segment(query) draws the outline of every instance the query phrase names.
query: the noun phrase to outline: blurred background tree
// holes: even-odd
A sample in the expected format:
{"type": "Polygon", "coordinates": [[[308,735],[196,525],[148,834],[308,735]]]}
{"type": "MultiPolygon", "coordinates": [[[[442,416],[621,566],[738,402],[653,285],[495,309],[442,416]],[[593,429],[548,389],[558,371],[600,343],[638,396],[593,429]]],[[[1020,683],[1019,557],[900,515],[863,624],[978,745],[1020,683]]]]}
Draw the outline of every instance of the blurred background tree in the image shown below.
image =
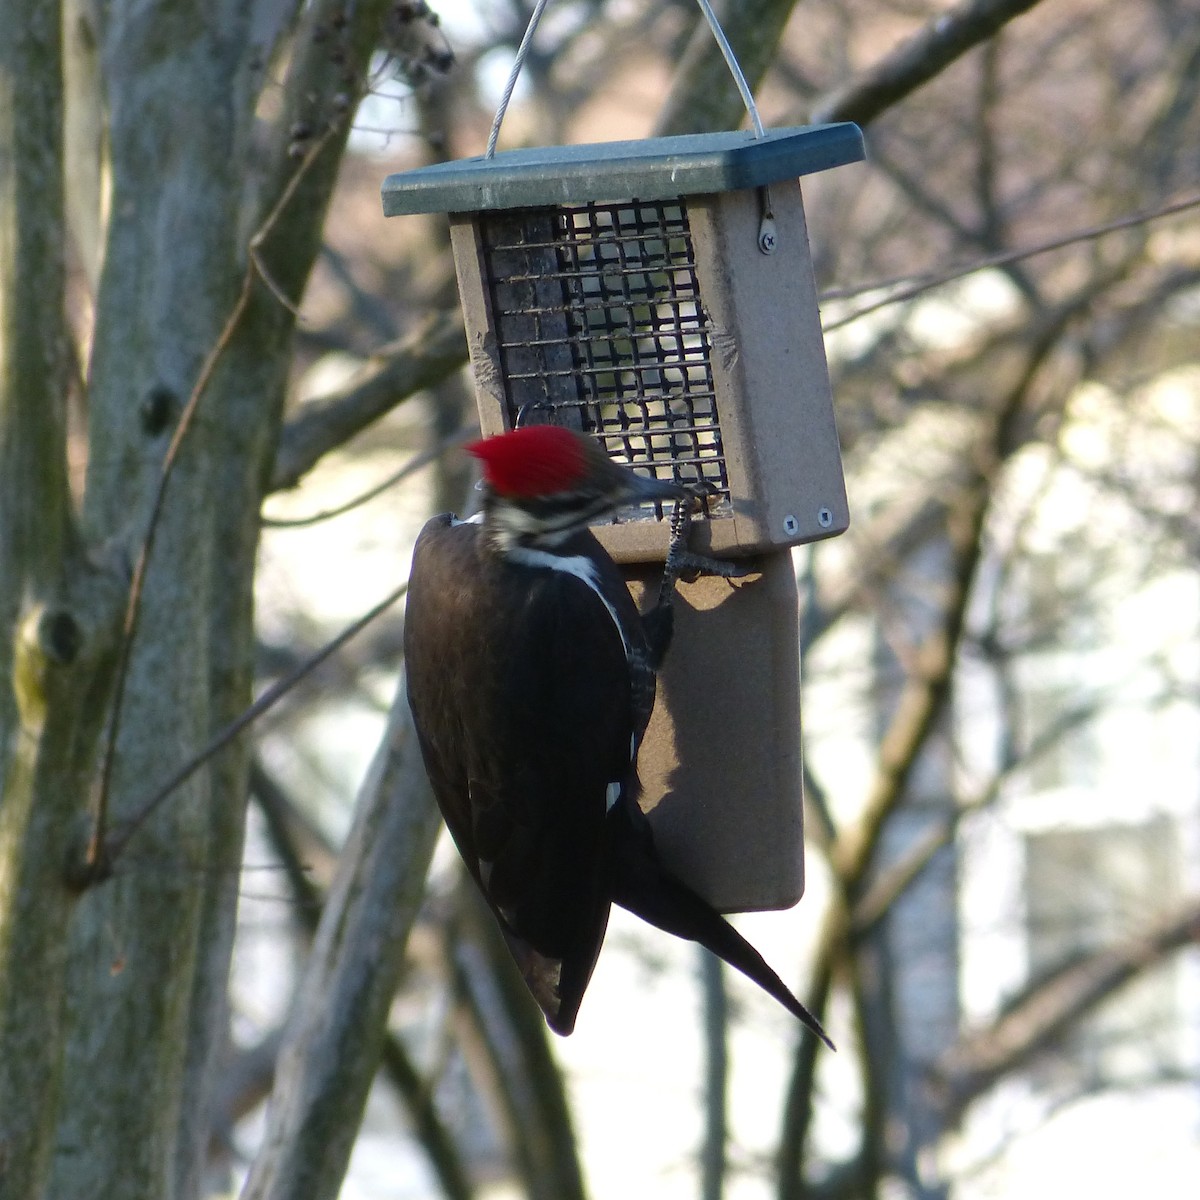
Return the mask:
{"type": "MultiPolygon", "coordinates": [[[[445,232],[438,220],[382,220],[377,189],[387,171],[478,151],[532,3],[220,3],[0,0],[0,526],[0,1196],[155,1198],[237,1193],[258,1197],[652,1194],[803,1197],[1042,1195],[1067,1187],[1043,1165],[1071,1154],[1073,1190],[1132,1185],[1164,1196],[1195,1172],[1200,678],[1198,582],[1200,204],[1200,17],[1195,2],[748,0],[720,12],[770,125],[850,118],[865,125],[871,161],[804,184],[855,526],[844,538],[796,554],[804,639],[810,893],[794,912],[741,919],[842,1047],[835,1059],[740,982],[618,919],[574,1038],[552,1046],[438,831],[407,729],[396,605],[167,794],[163,787],[264,690],[287,681],[328,638],[401,585],[413,536],[428,512],[470,507],[468,475],[453,447],[474,419],[445,232]],[[328,515],[398,473],[404,478],[369,502],[328,515]]],[[[691,0],[558,0],[536,38],[504,131],[505,145],[598,140],[738,125],[739,99],[691,0]]]]}

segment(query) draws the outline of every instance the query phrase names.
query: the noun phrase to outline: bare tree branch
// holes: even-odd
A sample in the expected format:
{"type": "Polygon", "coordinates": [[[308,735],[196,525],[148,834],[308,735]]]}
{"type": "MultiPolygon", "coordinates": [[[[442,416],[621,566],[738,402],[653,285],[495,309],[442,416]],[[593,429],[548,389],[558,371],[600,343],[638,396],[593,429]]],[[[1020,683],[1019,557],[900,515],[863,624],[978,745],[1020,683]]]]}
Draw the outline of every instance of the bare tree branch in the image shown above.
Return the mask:
{"type": "Polygon", "coordinates": [[[387,1017],[403,963],[406,940],[423,896],[425,875],[441,822],[418,751],[404,688],[394,700],[386,732],[358,799],[355,818],[285,1033],[264,1142],[243,1192],[243,1200],[336,1200],[370,1086],[378,1067],[387,1017]]]}
{"type": "MultiPolygon", "coordinates": [[[[801,1035],[798,1039],[783,1106],[778,1143],[778,1200],[804,1200],[807,1194],[803,1172],[816,1103],[815,1084],[817,1061],[823,1045],[817,1038],[801,1035]]],[[[805,1005],[818,1020],[824,1021],[833,988],[836,965],[841,961],[848,928],[848,907],[843,898],[834,895],[823,918],[813,973],[804,1000],[805,1005]]]]}
{"type": "MultiPolygon", "coordinates": [[[[745,108],[722,55],[705,20],[698,15],[694,30],[654,130],[660,136],[738,128],[745,119],[745,108]]],[[[786,23],[796,5],[796,0],[739,0],[719,7],[720,22],[751,89],[760,81],[773,60],[786,23]]]]}
{"type": "MultiPolygon", "coordinates": [[[[837,891],[824,916],[813,976],[818,1015],[823,1009],[838,965],[846,961],[853,925],[852,910],[867,880],[882,833],[905,793],[907,782],[921,751],[942,717],[948,698],[964,627],[967,600],[982,553],[982,534],[992,498],[992,487],[998,466],[1022,444],[1022,417],[1035,377],[1066,326],[1061,310],[1026,353],[1023,367],[989,420],[971,460],[971,478],[960,483],[954,504],[946,508],[946,530],[952,561],[943,599],[941,619],[914,652],[907,679],[880,744],[876,772],[863,812],[856,824],[840,832],[828,851],[837,881],[837,891]]],[[[797,1200],[804,1194],[801,1166],[806,1154],[815,1071],[815,1054],[804,1039],[799,1046],[788,1089],[780,1140],[780,1200],[797,1200]]],[[[861,1150],[864,1170],[871,1174],[870,1145],[876,1131],[867,1128],[861,1150]]],[[[869,1062],[864,1062],[867,1097],[873,1095],[869,1062]]]]}
{"type": "Polygon", "coordinates": [[[347,500],[330,508],[293,518],[262,518],[263,528],[288,529],[308,527],[340,516],[373,500],[412,475],[428,466],[439,463],[445,455],[478,434],[478,424],[473,421],[471,428],[461,427],[429,449],[415,455],[377,483],[347,500]]]}
{"type": "Polygon", "coordinates": [[[299,924],[310,936],[316,932],[325,893],[336,873],[337,851],[321,831],[303,815],[276,779],[256,756],[251,762],[249,780],[251,794],[264,818],[267,837],[273,851],[281,862],[291,896],[291,904],[299,924]]]}
{"type": "Polygon", "coordinates": [[[106,877],[131,840],[155,811],[204,765],[263,714],[286,696],[297,684],[404,595],[408,587],[407,580],[299,664],[293,671],[270,686],[234,720],[218,731],[208,743],[174,771],[103,844],[97,862],[104,874],[96,876],[86,867],[80,872],[80,883],[94,883],[106,877]]]}
{"type": "MultiPolygon", "coordinates": [[[[302,927],[311,935],[316,934],[325,899],[321,888],[311,877],[311,863],[314,858],[332,870],[336,869],[335,851],[316,830],[308,826],[282,789],[257,762],[251,771],[251,786],[265,816],[272,845],[283,862],[292,893],[294,909],[302,927]]],[[[468,1200],[473,1193],[467,1173],[450,1133],[440,1118],[434,1100],[434,1086],[420,1075],[399,1035],[390,1031],[385,1034],[381,1057],[381,1071],[399,1091],[407,1107],[416,1136],[428,1156],[447,1200],[468,1200]]],[[[274,1071],[274,1061],[267,1086],[269,1090],[274,1071]]]]}
{"type": "Polygon", "coordinates": [[[324,147],[323,141],[309,150],[263,225],[251,239],[251,261],[246,268],[239,293],[219,335],[207,353],[175,427],[163,461],[132,576],[114,684],[113,711],[108,730],[101,770],[93,829],[86,852],[86,861],[72,871],[78,885],[103,881],[111,874],[112,861],[107,852],[109,803],[113,773],[125,709],[125,690],[141,616],[141,604],[147,573],[168,494],[168,488],[183,447],[218,365],[229,347],[250,304],[257,272],[253,247],[271,228],[282,212],[300,179],[324,147]]]}
{"type": "Polygon", "coordinates": [[[506,1132],[528,1200],[585,1200],[584,1182],[563,1079],[549,1045],[547,1028],[538,1007],[530,1002],[526,986],[511,957],[500,930],[475,884],[463,872],[457,894],[456,913],[458,928],[449,931],[453,944],[448,947],[452,973],[460,1002],[458,1037],[475,1077],[492,1102],[493,1111],[506,1132]]]}
{"type": "Polygon", "coordinates": [[[851,121],[864,125],[933,78],[964,53],[994,35],[1009,22],[1035,6],[1038,0],[964,0],[960,4],[930,21],[925,27],[878,62],[815,104],[810,119],[815,123],[851,121]]]}
{"type": "Polygon", "coordinates": [[[0,1095],[6,1098],[0,1120],[0,1195],[14,1198],[41,1195],[51,1157],[63,1064],[68,923],[76,900],[61,878],[62,855],[82,808],[79,740],[70,727],[80,716],[77,701],[63,704],[64,671],[81,649],[79,625],[65,610],[57,623],[47,608],[59,599],[73,536],[65,453],[68,364],[64,310],[65,290],[60,5],[32,0],[0,1],[0,267],[0,1095]]]}
{"type": "Polygon", "coordinates": [[[723,1200],[727,1172],[729,1051],[729,1005],[722,960],[703,947],[697,947],[702,985],[704,1037],[705,1047],[704,1136],[701,1148],[701,1200],[723,1200]]]}
{"type": "Polygon", "coordinates": [[[1181,908],[1124,941],[1064,966],[1015,1001],[993,1025],[963,1039],[940,1059],[932,1083],[948,1122],[957,1120],[969,1104],[1002,1077],[1022,1067],[1061,1036],[1063,1032],[1130,981],[1149,970],[1176,951],[1200,941],[1200,898],[1193,898],[1181,908]]]}
{"type": "Polygon", "coordinates": [[[381,349],[347,387],[308,404],[283,428],[269,488],[278,490],[294,486],[325,454],[343,444],[414,393],[437,384],[467,363],[467,347],[461,314],[456,310],[435,314],[414,333],[403,340],[381,349]]]}
{"type": "Polygon", "coordinates": [[[1114,232],[1139,227],[1161,218],[1177,214],[1200,205],[1200,194],[1194,192],[1157,206],[1046,240],[1036,244],[995,253],[966,264],[923,276],[912,276],[843,288],[831,289],[821,294],[821,301],[846,298],[881,289],[897,289],[887,296],[867,304],[854,312],[822,324],[826,332],[839,328],[883,307],[912,299],[924,292],[978,271],[996,267],[1005,267],[1035,256],[1081,242],[1093,240],[1114,232]]]}
{"type": "Polygon", "coordinates": [[[438,1113],[434,1101],[434,1088],[418,1071],[400,1038],[393,1033],[385,1038],[381,1060],[382,1071],[401,1093],[414,1126],[416,1135],[428,1156],[436,1173],[446,1200],[470,1200],[473,1190],[462,1159],[438,1113]]]}

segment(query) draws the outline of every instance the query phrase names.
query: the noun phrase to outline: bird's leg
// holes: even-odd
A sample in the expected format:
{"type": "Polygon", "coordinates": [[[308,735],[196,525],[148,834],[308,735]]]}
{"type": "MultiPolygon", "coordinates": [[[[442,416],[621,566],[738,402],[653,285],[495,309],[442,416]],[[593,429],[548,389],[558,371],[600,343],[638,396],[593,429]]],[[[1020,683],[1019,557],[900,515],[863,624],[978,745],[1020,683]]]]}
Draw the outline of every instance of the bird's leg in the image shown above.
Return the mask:
{"type": "Polygon", "coordinates": [[[683,570],[681,559],[687,552],[687,540],[690,530],[692,518],[692,505],[695,501],[689,499],[676,501],[670,519],[670,530],[668,550],[657,600],[657,606],[669,605],[673,598],[676,583],[683,570]]]}
{"type": "Polygon", "coordinates": [[[677,583],[680,578],[693,578],[704,575],[738,578],[753,573],[753,568],[739,563],[719,560],[693,553],[686,547],[694,511],[704,503],[704,496],[695,494],[676,502],[670,520],[670,533],[668,551],[656,602],[653,608],[642,616],[650,648],[652,665],[656,671],[660,668],[670,644],[673,632],[673,602],[677,583]]]}
{"type": "Polygon", "coordinates": [[[696,501],[689,499],[676,501],[671,516],[668,552],[656,601],[653,607],[641,616],[650,653],[650,664],[656,673],[661,667],[672,639],[674,626],[674,613],[673,604],[675,585],[680,573],[679,556],[686,551],[686,542],[691,522],[691,505],[696,501]]]}
{"type": "Polygon", "coordinates": [[[677,581],[682,577],[715,576],[727,578],[740,578],[753,573],[753,568],[741,563],[713,558],[691,552],[687,546],[694,510],[704,504],[705,498],[698,494],[686,500],[676,501],[670,524],[669,547],[658,597],[658,605],[671,604],[677,581]]]}

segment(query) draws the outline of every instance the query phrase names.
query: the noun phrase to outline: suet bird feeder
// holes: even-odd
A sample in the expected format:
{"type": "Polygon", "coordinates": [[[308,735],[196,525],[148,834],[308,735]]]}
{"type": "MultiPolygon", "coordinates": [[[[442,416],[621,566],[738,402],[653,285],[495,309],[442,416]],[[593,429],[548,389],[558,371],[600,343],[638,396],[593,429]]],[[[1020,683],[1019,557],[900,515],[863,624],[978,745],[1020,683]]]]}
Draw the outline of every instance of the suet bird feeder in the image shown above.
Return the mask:
{"type": "MultiPolygon", "coordinates": [[[[447,212],[483,432],[492,435],[528,422],[564,424],[596,437],[614,459],[660,478],[701,486],[710,499],[692,528],[691,548],[702,554],[750,559],[756,573],[744,582],[705,578],[681,586],[675,636],[640,766],[660,851],[677,871],[719,908],[730,911],[791,906],[803,891],[796,588],[789,547],[839,534],[849,519],[798,177],[862,159],[862,134],[851,123],[503,152],[392,175],[382,185],[385,215],[447,212]]],[[[613,558],[624,565],[634,595],[656,586],[669,539],[669,512],[643,505],[594,530],[613,558]]]]}
{"type": "MultiPolygon", "coordinates": [[[[497,433],[523,422],[553,421],[596,435],[615,459],[658,476],[706,486],[713,496],[692,544],[698,551],[745,556],[844,532],[848,516],[798,177],[862,158],[861,133],[851,124],[770,131],[761,138],[739,132],[508,152],[390,176],[383,188],[385,214],[446,211],[449,221],[484,434],[497,433]]],[[[625,512],[600,537],[616,560],[635,563],[664,557],[668,533],[661,511],[625,512]]]]}

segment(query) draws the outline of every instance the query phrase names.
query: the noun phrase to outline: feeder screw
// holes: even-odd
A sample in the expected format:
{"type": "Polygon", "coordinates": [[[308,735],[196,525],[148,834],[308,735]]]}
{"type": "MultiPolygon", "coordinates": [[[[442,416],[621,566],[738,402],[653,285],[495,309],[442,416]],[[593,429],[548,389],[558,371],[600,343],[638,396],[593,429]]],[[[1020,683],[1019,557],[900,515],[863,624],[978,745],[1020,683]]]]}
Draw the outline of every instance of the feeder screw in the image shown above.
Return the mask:
{"type": "Polygon", "coordinates": [[[823,528],[828,528],[832,526],[833,522],[833,515],[831,511],[828,507],[821,507],[818,511],[817,516],[818,524],[823,528]]]}
{"type": "Polygon", "coordinates": [[[767,255],[773,254],[777,248],[777,238],[775,222],[772,216],[768,215],[761,220],[758,238],[758,246],[761,252],[767,255]]]}
{"type": "Polygon", "coordinates": [[[793,514],[789,514],[784,517],[783,524],[784,531],[787,536],[795,536],[799,531],[800,526],[797,518],[793,514]]]}

